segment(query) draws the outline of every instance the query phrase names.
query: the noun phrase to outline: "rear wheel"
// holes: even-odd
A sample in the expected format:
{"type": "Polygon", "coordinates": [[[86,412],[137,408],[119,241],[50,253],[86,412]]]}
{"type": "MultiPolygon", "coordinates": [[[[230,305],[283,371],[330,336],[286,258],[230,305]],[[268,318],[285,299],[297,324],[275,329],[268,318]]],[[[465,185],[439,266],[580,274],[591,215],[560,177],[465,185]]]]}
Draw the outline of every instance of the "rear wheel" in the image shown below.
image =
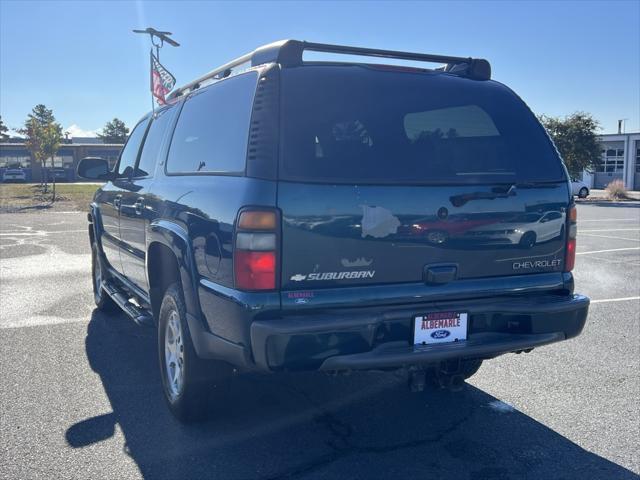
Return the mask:
{"type": "Polygon", "coordinates": [[[588,196],[589,192],[587,188],[586,187],[582,187],[579,191],[578,194],[579,198],[585,198],[588,196]]]}
{"type": "Polygon", "coordinates": [[[159,362],[165,398],[172,413],[182,422],[193,422],[206,417],[212,394],[224,391],[229,370],[226,366],[220,362],[202,360],[197,355],[191,337],[186,318],[186,310],[180,284],[174,283],[166,290],[160,310],[159,318],[158,341],[159,362]]]}
{"type": "Polygon", "coordinates": [[[102,287],[105,280],[105,272],[97,246],[94,241],[92,245],[92,282],[94,298],[94,301],[98,309],[105,312],[113,312],[119,309],[117,305],[104,290],[102,287]]]}
{"type": "Polygon", "coordinates": [[[475,359],[471,360],[466,360],[462,362],[461,373],[465,380],[466,380],[475,375],[481,366],[483,361],[479,359],[475,359]]]}

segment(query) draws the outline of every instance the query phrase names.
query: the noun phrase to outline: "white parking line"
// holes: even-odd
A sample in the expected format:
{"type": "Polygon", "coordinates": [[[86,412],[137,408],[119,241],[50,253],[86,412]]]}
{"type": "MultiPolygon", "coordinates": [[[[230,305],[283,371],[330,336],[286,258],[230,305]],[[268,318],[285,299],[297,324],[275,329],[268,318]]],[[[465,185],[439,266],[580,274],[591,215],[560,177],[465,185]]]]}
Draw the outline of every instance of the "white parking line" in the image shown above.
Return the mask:
{"type": "Polygon", "coordinates": [[[640,262],[637,260],[630,261],[629,259],[617,259],[609,257],[595,255],[591,255],[587,258],[590,260],[596,260],[608,263],[609,264],[622,264],[628,266],[640,266],[640,262]]]}
{"type": "Polygon", "coordinates": [[[636,242],[640,240],[639,238],[633,238],[614,236],[606,235],[602,235],[590,233],[579,232],[579,235],[594,237],[611,239],[615,239],[632,241],[636,242]]]}
{"type": "Polygon", "coordinates": [[[606,219],[580,219],[578,220],[578,224],[584,223],[587,222],[606,222],[610,221],[621,222],[631,221],[640,222],[640,218],[625,218],[621,219],[613,218],[608,218],[606,219]]]}
{"type": "Polygon", "coordinates": [[[577,252],[576,255],[583,255],[599,253],[614,252],[619,251],[640,250],[640,247],[627,247],[629,248],[624,248],[610,249],[594,251],[581,252],[577,252]]]}
{"type": "MultiPolygon", "coordinates": [[[[63,214],[71,214],[80,215],[84,214],[86,217],[87,211],[57,211],[53,210],[53,211],[48,212],[56,215],[63,214]]],[[[0,215],[13,216],[16,214],[14,213],[4,212],[0,212],[0,215]]],[[[28,215],[48,214],[49,213],[42,211],[44,212],[37,212],[29,213],[28,215]]]]}
{"type": "Polygon", "coordinates": [[[591,304],[599,303],[612,302],[630,301],[633,300],[640,300],[640,296],[636,296],[632,297],[625,297],[621,298],[605,299],[591,300],[591,304]]]}
{"type": "Polygon", "coordinates": [[[606,232],[627,231],[640,231],[640,228],[623,228],[617,229],[613,228],[615,229],[597,229],[585,230],[581,230],[583,233],[588,232],[606,232]]]}
{"type": "Polygon", "coordinates": [[[88,322],[90,317],[90,314],[83,317],[70,318],[39,316],[24,318],[17,320],[11,320],[0,322],[0,330],[5,329],[16,329],[32,327],[59,325],[64,324],[88,322]]]}
{"type": "Polygon", "coordinates": [[[4,232],[0,233],[0,236],[8,236],[12,237],[17,236],[45,236],[49,234],[53,234],[62,233],[66,234],[71,233],[79,233],[86,232],[86,230],[77,230],[55,231],[49,231],[37,230],[39,231],[23,232],[4,232]]]}

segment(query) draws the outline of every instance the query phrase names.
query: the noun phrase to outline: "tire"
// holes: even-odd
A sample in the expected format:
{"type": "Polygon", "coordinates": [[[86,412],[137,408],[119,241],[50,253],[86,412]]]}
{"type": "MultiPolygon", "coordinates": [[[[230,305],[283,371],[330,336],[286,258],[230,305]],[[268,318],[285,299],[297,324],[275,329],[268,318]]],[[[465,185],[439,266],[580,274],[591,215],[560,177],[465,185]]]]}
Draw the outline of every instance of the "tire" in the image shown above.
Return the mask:
{"type": "Polygon", "coordinates": [[[524,247],[529,249],[534,247],[537,239],[535,232],[531,232],[526,232],[521,238],[519,242],[520,246],[524,247]]]}
{"type": "Polygon", "coordinates": [[[578,193],[578,197],[581,198],[585,198],[589,195],[589,191],[586,187],[582,187],[579,191],[578,193]]]}
{"type": "Polygon", "coordinates": [[[165,400],[174,416],[184,424],[202,420],[207,417],[209,405],[215,405],[211,398],[213,393],[223,393],[230,370],[221,362],[203,360],[198,357],[194,347],[186,318],[186,310],[181,287],[177,282],[166,289],[159,313],[158,346],[159,364],[165,400]]]}
{"type": "Polygon", "coordinates": [[[482,365],[483,361],[479,359],[473,359],[471,360],[467,360],[463,361],[461,369],[462,370],[462,374],[465,380],[469,379],[471,377],[476,374],[482,365]]]}
{"type": "Polygon", "coordinates": [[[102,288],[101,286],[105,279],[105,270],[95,241],[92,245],[92,283],[94,299],[97,309],[106,313],[114,312],[118,310],[118,306],[102,288]]]}

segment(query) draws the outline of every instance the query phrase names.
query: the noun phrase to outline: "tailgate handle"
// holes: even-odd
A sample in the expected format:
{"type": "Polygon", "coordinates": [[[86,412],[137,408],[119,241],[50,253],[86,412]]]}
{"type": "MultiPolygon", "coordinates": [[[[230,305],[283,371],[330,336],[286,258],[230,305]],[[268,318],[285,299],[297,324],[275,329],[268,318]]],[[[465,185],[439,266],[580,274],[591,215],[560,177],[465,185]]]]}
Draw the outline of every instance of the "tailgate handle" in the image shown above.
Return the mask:
{"type": "Polygon", "coordinates": [[[457,265],[426,265],[424,268],[423,275],[424,281],[428,284],[442,284],[450,282],[456,279],[457,275],[457,265]]]}

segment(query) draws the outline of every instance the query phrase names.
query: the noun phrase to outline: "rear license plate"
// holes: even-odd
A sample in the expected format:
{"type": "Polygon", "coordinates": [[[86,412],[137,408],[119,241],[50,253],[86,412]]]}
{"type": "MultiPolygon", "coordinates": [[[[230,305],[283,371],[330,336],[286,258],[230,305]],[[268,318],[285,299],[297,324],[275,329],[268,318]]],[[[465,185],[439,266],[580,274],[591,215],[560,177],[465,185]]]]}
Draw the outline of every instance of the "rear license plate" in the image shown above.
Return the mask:
{"type": "Polygon", "coordinates": [[[434,312],[414,317],[414,345],[422,345],[452,342],[466,340],[467,336],[467,324],[468,314],[457,312],[434,312]]]}

